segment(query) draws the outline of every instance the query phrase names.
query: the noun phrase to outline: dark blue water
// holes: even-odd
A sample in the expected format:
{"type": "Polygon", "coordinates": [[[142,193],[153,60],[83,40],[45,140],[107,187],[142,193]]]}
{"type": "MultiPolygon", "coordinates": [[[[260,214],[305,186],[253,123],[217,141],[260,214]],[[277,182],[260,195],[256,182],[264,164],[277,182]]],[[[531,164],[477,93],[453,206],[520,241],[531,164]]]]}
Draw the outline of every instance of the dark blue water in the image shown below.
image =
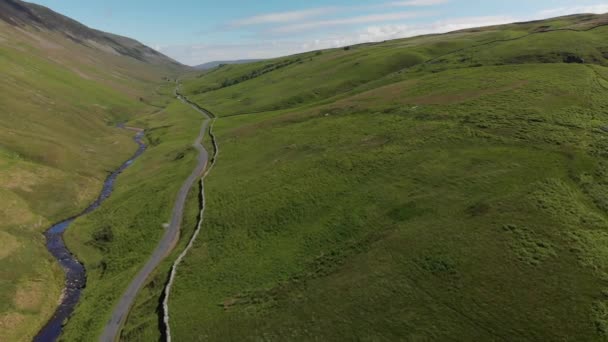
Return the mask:
{"type": "Polygon", "coordinates": [[[99,207],[111,194],[117,177],[121,173],[138,157],[145,151],[146,146],[142,139],[145,132],[139,132],[133,139],[138,143],[139,147],[135,154],[127,161],[116,170],[109,175],[105,181],[101,192],[96,200],[80,214],[65,220],[54,225],[45,232],[46,242],[46,246],[49,251],[57,260],[64,270],[66,276],[66,280],[62,298],[59,306],[52,317],[33,340],[39,342],[56,341],[61,333],[63,324],[72,313],[80,297],[82,289],[86,286],[86,272],[84,267],[66,247],[63,238],[63,233],[70,225],[73,221],[79,217],[90,213],[99,207]]]}

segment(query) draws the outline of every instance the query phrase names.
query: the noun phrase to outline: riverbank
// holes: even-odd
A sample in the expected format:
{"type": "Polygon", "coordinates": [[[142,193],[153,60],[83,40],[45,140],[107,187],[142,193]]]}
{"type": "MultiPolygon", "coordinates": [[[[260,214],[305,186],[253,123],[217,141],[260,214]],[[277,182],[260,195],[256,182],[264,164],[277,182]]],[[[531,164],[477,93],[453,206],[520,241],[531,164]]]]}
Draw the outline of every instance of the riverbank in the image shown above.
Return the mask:
{"type": "Polygon", "coordinates": [[[144,131],[140,129],[129,128],[138,132],[133,139],[139,146],[134,155],[108,176],[104,182],[101,192],[95,201],[81,213],[58,223],[54,225],[45,232],[46,244],[47,249],[55,258],[65,272],[65,285],[61,296],[60,303],[51,318],[39,332],[34,339],[34,341],[46,342],[57,340],[61,333],[63,324],[71,315],[80,298],[82,290],[86,284],[86,271],[84,266],[66,246],[63,237],[64,232],[70,227],[75,220],[96,210],[112,193],[117,177],[139,157],[144,152],[147,147],[143,140],[144,136],[144,131]]]}
{"type": "Polygon", "coordinates": [[[174,101],[164,110],[128,123],[128,126],[142,127],[146,129],[146,141],[149,146],[145,154],[131,167],[125,171],[116,184],[115,192],[102,207],[76,223],[65,235],[66,243],[85,264],[88,275],[87,285],[82,298],[62,336],[66,340],[82,339],[87,340],[97,340],[109,318],[119,298],[148,259],[167,230],[164,228],[171,218],[171,212],[181,186],[197,164],[197,152],[192,146],[193,138],[197,136],[200,130],[201,116],[179,101],[174,101]]]}

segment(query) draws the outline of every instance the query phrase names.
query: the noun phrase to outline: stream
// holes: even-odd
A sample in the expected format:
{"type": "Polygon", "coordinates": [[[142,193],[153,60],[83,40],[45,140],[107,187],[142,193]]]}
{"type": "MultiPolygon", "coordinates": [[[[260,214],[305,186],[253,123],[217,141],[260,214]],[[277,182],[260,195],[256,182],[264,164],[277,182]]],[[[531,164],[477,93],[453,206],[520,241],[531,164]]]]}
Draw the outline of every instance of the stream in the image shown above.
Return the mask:
{"type": "Polygon", "coordinates": [[[56,341],[61,334],[63,325],[72,313],[79,300],[82,290],[86,285],[86,272],[84,267],[70,251],[66,246],[63,238],[63,234],[69,227],[73,221],[82,216],[90,213],[97,209],[111,194],[117,177],[127,168],[144,152],[147,147],[143,141],[144,131],[139,131],[134,138],[139,146],[135,154],[107,177],[103,185],[101,192],[95,201],[79,214],[58,223],[49,228],[44,234],[46,238],[46,246],[48,250],[57,260],[64,270],[65,274],[65,285],[62,294],[60,303],[52,317],[39,332],[33,340],[37,342],[41,342],[56,341]]]}

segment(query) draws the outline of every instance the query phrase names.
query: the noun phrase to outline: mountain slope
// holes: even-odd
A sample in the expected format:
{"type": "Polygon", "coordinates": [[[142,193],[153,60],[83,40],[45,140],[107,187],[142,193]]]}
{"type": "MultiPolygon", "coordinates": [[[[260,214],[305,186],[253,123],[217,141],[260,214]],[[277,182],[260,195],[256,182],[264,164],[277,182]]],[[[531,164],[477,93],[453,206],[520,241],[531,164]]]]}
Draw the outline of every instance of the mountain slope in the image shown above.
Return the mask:
{"type": "MultiPolygon", "coordinates": [[[[219,117],[214,127],[221,151],[213,172],[206,180],[207,204],[201,235],[179,269],[170,302],[172,336],[176,340],[390,340],[606,340],[608,331],[606,291],[608,224],[607,179],[608,69],[608,15],[576,15],[541,21],[483,28],[321,51],[243,65],[231,65],[184,80],[183,92],[219,117]]],[[[153,339],[158,326],[149,311],[158,301],[166,272],[160,271],[135,309],[123,335],[126,340],[153,339]]]]}
{"type": "Polygon", "coordinates": [[[0,5],[0,19],[11,25],[18,27],[28,27],[40,30],[59,33],[76,43],[108,53],[131,57],[146,63],[177,67],[181,65],[172,59],[132,39],[92,29],[70,18],[64,16],[42,6],[18,0],[1,0],[0,5]]]}
{"type": "Polygon", "coordinates": [[[155,111],[166,103],[165,96],[155,92],[162,80],[189,69],[132,40],[93,30],[43,7],[19,1],[0,0],[0,100],[0,236],[0,341],[21,341],[30,339],[54,311],[63,285],[63,272],[45,249],[42,232],[53,223],[79,212],[95,198],[107,173],[122,163],[136,148],[130,132],[116,128],[116,123],[155,111]]]}

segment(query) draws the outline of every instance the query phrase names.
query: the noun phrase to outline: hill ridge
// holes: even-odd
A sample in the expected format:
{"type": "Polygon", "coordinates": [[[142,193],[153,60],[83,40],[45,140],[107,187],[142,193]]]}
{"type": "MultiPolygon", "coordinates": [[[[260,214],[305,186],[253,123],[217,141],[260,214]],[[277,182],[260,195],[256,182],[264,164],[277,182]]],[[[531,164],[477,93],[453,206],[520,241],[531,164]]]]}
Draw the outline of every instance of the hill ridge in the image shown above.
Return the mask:
{"type": "Polygon", "coordinates": [[[108,52],[108,48],[116,54],[133,58],[143,62],[154,64],[182,66],[182,64],[134,39],[111,33],[91,28],[77,21],[43,6],[18,0],[0,0],[0,19],[12,26],[22,27],[31,27],[39,31],[48,31],[60,33],[75,43],[91,48],[108,52]]]}

